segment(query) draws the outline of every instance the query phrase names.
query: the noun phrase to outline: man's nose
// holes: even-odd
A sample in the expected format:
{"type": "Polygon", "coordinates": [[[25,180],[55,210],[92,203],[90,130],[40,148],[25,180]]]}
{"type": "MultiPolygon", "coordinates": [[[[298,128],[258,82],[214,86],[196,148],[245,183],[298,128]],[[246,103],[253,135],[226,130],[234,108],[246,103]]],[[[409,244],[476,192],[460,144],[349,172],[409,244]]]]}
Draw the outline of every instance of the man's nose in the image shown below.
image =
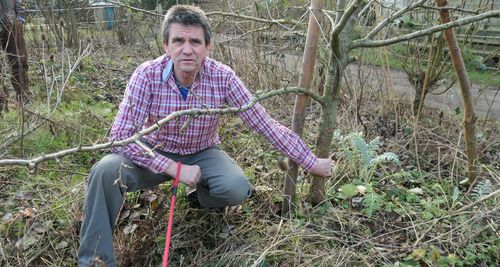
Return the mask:
{"type": "Polygon", "coordinates": [[[191,45],[187,42],[182,46],[182,53],[188,55],[193,54],[194,52],[193,46],[191,45]]]}

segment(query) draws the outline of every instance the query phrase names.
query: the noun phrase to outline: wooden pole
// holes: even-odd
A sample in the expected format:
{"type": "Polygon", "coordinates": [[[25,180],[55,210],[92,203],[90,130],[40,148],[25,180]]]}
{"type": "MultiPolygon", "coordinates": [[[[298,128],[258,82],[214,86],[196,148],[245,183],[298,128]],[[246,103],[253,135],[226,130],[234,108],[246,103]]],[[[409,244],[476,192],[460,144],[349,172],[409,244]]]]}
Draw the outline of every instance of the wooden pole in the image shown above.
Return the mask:
{"type": "MultiPolygon", "coordinates": [[[[319,37],[319,28],[318,21],[322,6],[322,0],[312,0],[311,2],[306,43],[304,51],[300,77],[298,86],[302,88],[309,89],[312,81],[316,55],[317,45],[319,37]]],[[[295,162],[289,161],[287,170],[285,175],[284,198],[282,208],[282,215],[284,216],[288,214],[291,208],[291,204],[295,199],[297,177],[298,171],[298,167],[295,162]]],[[[296,96],[293,115],[292,130],[300,136],[302,135],[304,126],[305,114],[305,109],[308,99],[307,95],[301,94],[296,96]]]]}
{"type": "MultiPolygon", "coordinates": [[[[469,180],[469,184],[471,188],[476,181],[477,173],[477,166],[475,162],[477,158],[477,152],[475,136],[475,125],[477,118],[474,111],[473,98],[471,92],[471,86],[465,66],[453,28],[443,30],[445,38],[448,45],[449,51],[459,82],[461,90],[464,109],[464,141],[466,146],[467,162],[467,173],[469,180]]],[[[440,9],[439,14],[442,25],[443,24],[451,22],[449,9],[440,9]]],[[[447,4],[447,0],[437,0],[437,7],[445,7],[447,4]]]]}

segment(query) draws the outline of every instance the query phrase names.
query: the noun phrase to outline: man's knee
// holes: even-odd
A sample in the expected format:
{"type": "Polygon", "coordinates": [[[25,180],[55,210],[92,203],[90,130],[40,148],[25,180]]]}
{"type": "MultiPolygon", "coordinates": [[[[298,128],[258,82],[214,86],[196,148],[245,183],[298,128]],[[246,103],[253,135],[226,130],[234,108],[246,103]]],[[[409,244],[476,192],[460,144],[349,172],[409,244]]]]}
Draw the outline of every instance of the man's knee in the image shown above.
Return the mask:
{"type": "Polygon", "coordinates": [[[118,181],[122,178],[122,172],[123,168],[127,168],[128,160],[122,156],[117,154],[109,154],[103,158],[92,167],[90,176],[89,183],[101,183],[104,185],[116,185],[118,181]]]}
{"type": "Polygon", "coordinates": [[[244,201],[250,194],[250,185],[246,177],[242,176],[235,179],[236,178],[228,179],[220,185],[214,188],[210,189],[210,195],[214,196],[224,200],[225,204],[229,206],[238,205],[244,202],[244,201]]]}

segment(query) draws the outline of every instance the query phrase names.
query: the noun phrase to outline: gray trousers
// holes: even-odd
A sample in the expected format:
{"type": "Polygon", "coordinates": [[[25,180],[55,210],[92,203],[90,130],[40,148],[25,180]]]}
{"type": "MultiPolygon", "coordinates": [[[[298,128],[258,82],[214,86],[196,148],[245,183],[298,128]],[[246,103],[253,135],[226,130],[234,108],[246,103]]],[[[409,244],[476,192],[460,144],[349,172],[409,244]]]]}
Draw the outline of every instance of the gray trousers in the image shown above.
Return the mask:
{"type": "MultiPolygon", "coordinates": [[[[78,261],[80,266],[90,266],[94,258],[99,257],[110,267],[117,266],[113,246],[113,230],[126,193],[152,187],[172,179],[165,174],[157,174],[136,165],[130,160],[118,154],[111,154],[106,156],[92,167],[84,203],[84,215],[80,235],[80,245],[78,253],[78,261]]],[[[241,168],[222,150],[217,146],[189,155],[181,155],[166,153],[161,153],[174,161],[179,161],[184,164],[201,166],[201,179],[197,187],[198,200],[203,207],[210,208],[216,208],[241,204],[250,194],[251,190],[250,185],[241,168]]]]}

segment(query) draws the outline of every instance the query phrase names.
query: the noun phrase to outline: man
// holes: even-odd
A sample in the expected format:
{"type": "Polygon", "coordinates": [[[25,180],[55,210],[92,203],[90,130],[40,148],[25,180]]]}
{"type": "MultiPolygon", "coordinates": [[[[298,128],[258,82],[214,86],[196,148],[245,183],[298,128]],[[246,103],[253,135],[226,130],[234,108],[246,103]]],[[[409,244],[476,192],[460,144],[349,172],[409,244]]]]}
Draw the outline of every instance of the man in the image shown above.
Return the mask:
{"type": "MultiPolygon", "coordinates": [[[[2,49],[6,52],[9,64],[11,65],[12,73],[11,82],[16,93],[16,98],[18,102],[24,103],[28,101],[29,94],[28,87],[28,78],[27,74],[28,68],[27,54],[24,36],[23,24],[25,20],[25,10],[22,4],[22,0],[0,0],[0,16],[1,20],[0,25],[0,42],[2,49]]],[[[5,86],[0,93],[0,114],[3,109],[7,109],[7,101],[8,93],[5,86]]],[[[2,64],[0,64],[0,73],[3,73],[2,64]]]]}
{"type": "MultiPolygon", "coordinates": [[[[155,148],[155,157],[148,156],[138,144],[130,144],[105,157],[92,168],[84,206],[84,220],[82,225],[79,255],[79,265],[86,266],[98,258],[111,267],[116,264],[112,243],[112,232],[124,198],[124,193],[154,186],[171,179],[176,175],[177,162],[181,162],[180,182],[192,187],[196,187],[199,204],[207,208],[216,208],[241,204],[251,193],[251,187],[241,168],[218,146],[220,142],[217,134],[218,116],[200,115],[190,119],[184,116],[163,125],[156,131],[143,137],[143,144],[155,148]]],[[[217,108],[227,106],[240,107],[246,105],[253,96],[229,67],[208,57],[211,34],[207,19],[202,10],[193,6],[178,5],[171,8],[167,13],[162,27],[165,55],[144,63],[136,69],[130,80],[111,131],[111,140],[120,140],[130,137],[142,128],[148,127],[173,112],[194,108],[217,108]]],[[[297,135],[270,118],[262,106],[257,103],[253,108],[238,114],[247,125],[265,137],[277,148],[312,173],[325,177],[331,175],[331,160],[317,158],[297,135]]]]}

